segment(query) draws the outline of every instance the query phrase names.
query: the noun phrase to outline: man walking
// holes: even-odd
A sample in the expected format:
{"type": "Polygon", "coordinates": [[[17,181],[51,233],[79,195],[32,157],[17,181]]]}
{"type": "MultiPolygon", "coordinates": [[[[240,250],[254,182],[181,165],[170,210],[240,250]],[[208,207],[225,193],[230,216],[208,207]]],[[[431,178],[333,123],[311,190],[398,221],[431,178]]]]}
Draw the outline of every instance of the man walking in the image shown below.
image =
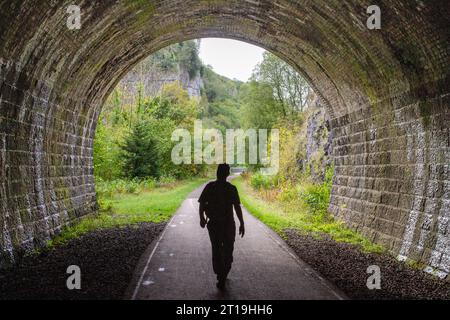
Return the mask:
{"type": "Polygon", "coordinates": [[[233,253],[236,229],[234,218],[233,207],[240,222],[239,234],[242,238],[245,233],[244,222],[238,192],[235,186],[226,181],[230,173],[230,166],[227,164],[219,164],[217,171],[217,180],[207,184],[202,193],[199,199],[200,205],[199,209],[200,219],[200,225],[203,229],[207,225],[212,247],[212,257],[213,269],[218,278],[217,287],[221,290],[225,289],[225,283],[233,261],[233,253]]]}

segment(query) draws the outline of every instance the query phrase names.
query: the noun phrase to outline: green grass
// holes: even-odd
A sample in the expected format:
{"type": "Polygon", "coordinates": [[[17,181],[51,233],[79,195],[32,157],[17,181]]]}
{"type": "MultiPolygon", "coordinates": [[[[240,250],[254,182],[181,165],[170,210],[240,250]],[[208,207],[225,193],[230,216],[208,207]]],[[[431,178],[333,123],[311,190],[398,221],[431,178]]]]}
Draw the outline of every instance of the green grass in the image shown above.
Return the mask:
{"type": "Polygon", "coordinates": [[[275,231],[281,236],[285,237],[284,230],[288,228],[294,229],[302,233],[311,235],[316,237],[320,237],[324,234],[328,235],[335,241],[353,244],[358,246],[365,252],[375,252],[379,253],[385,251],[382,246],[375,244],[356,232],[349,229],[342,223],[332,218],[331,215],[318,214],[314,214],[309,206],[299,197],[295,202],[291,202],[287,204],[280,201],[273,201],[269,202],[263,199],[259,192],[252,188],[242,177],[233,180],[233,184],[238,188],[242,203],[250,213],[256,217],[275,231]]]}
{"type": "Polygon", "coordinates": [[[138,195],[132,194],[117,195],[111,202],[112,210],[118,217],[123,216],[127,217],[127,221],[138,222],[159,222],[168,220],[185,199],[190,192],[198,187],[207,180],[205,179],[195,179],[174,187],[163,187],[142,193],[138,195]],[[150,215],[147,213],[153,213],[150,215]]]}
{"type": "Polygon", "coordinates": [[[71,227],[64,229],[62,233],[54,239],[49,241],[47,245],[51,246],[66,242],[71,239],[76,238],[84,234],[95,230],[125,226],[146,222],[152,222],[156,223],[168,221],[191,191],[193,191],[204,183],[209,180],[205,178],[194,178],[189,180],[172,183],[168,185],[141,191],[139,194],[124,194],[118,193],[102,200],[108,202],[108,210],[104,210],[93,216],[84,218],[77,224],[71,227]]]}

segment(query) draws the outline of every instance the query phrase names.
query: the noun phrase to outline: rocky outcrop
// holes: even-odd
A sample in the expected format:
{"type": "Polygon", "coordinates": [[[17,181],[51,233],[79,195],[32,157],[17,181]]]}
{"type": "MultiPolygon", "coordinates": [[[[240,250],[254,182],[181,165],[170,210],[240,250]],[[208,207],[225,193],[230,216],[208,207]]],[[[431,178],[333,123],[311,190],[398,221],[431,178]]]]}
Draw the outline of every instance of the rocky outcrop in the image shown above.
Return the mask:
{"type": "Polygon", "coordinates": [[[306,126],[305,157],[303,165],[303,170],[308,171],[313,179],[317,182],[323,181],[326,169],[332,164],[332,135],[330,131],[329,117],[324,107],[320,102],[319,98],[316,96],[309,105],[309,109],[307,112],[306,126]]]}
{"type": "Polygon", "coordinates": [[[200,97],[203,86],[203,80],[200,74],[196,74],[192,79],[187,70],[183,69],[178,69],[175,71],[169,71],[165,72],[157,69],[152,69],[142,72],[138,66],[126,75],[120,82],[118,86],[124,93],[124,104],[131,104],[135,103],[138,96],[138,90],[141,88],[143,96],[154,96],[158,95],[161,89],[165,84],[177,82],[187,91],[190,97],[200,97]]]}

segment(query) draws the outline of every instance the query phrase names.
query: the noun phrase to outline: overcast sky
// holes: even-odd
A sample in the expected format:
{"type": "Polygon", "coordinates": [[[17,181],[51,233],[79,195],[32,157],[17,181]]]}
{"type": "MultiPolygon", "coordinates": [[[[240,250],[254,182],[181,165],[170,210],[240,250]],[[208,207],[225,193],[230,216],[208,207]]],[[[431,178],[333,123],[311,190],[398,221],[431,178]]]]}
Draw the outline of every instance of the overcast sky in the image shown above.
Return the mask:
{"type": "Polygon", "coordinates": [[[200,53],[200,57],[206,65],[211,65],[216,73],[227,77],[231,79],[237,79],[245,82],[249,79],[255,66],[262,61],[264,49],[242,42],[228,39],[208,38],[201,39],[200,53]]]}

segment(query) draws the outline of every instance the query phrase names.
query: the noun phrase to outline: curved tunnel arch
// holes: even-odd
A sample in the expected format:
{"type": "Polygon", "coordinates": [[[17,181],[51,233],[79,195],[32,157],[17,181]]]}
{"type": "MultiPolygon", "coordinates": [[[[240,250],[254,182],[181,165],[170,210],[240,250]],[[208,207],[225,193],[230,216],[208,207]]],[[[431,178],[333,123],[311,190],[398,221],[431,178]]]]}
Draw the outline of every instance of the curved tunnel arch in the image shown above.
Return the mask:
{"type": "Polygon", "coordinates": [[[237,39],[263,47],[284,59],[303,74],[322,98],[330,113],[334,142],[335,173],[330,211],[348,224],[401,256],[421,261],[445,275],[450,271],[450,216],[449,163],[450,135],[448,18],[450,10],[445,0],[432,2],[391,0],[379,1],[382,14],[382,30],[368,30],[365,25],[369,1],[204,0],[200,1],[74,1],[82,8],[82,29],[70,31],[66,26],[68,1],[0,1],[0,193],[0,248],[3,253],[0,264],[21,252],[40,245],[62,227],[96,210],[92,157],[92,146],[96,123],[103,102],[120,79],[143,58],[167,45],[189,39],[205,37],[224,37],[237,39]]]}

